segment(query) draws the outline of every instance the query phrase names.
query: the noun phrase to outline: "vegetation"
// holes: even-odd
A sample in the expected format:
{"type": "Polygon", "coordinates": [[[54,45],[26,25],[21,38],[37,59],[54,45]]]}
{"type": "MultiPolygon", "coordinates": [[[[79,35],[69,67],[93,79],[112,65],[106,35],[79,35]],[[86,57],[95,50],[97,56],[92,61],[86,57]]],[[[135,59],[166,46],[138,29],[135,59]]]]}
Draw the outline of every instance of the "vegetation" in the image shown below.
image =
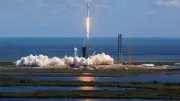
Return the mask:
{"type": "Polygon", "coordinates": [[[88,76],[105,77],[114,77],[127,76],[131,76],[143,74],[158,74],[162,73],[169,74],[175,74],[180,73],[180,69],[178,70],[171,70],[173,69],[165,70],[150,70],[146,69],[142,70],[121,70],[115,69],[117,70],[112,69],[104,70],[96,70],[92,71],[88,70],[76,70],[68,68],[64,69],[52,69],[48,68],[50,69],[0,69],[0,72],[5,72],[1,74],[0,75],[1,76],[62,76],[69,77],[84,76],[88,76]]]}
{"type": "Polygon", "coordinates": [[[132,90],[114,91],[109,90],[95,91],[61,91],[49,90],[47,91],[39,91],[21,92],[16,92],[4,93],[0,93],[0,97],[3,98],[12,98],[10,97],[17,98],[129,98],[146,99],[180,99],[180,91],[178,90],[132,90]]]}
{"type": "Polygon", "coordinates": [[[40,80],[24,80],[14,79],[0,78],[0,86],[100,86],[117,87],[122,87],[135,88],[152,89],[178,89],[176,90],[180,89],[180,83],[176,83],[160,82],[155,81],[153,82],[88,82],[72,81],[56,81],[40,80]]]}

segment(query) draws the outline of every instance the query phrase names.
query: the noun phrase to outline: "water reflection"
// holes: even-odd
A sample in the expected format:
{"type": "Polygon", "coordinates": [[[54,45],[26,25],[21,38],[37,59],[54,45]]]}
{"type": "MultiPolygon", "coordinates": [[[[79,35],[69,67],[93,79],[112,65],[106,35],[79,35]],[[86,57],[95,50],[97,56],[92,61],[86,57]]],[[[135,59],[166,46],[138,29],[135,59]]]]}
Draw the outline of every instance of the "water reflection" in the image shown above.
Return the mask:
{"type": "Polygon", "coordinates": [[[81,85],[80,90],[96,90],[96,88],[92,86],[82,86],[81,85]]]}
{"type": "Polygon", "coordinates": [[[94,99],[82,99],[79,101],[97,101],[94,99]]]}
{"type": "Polygon", "coordinates": [[[82,76],[75,78],[79,81],[87,82],[91,82],[96,80],[96,77],[85,77],[82,76]]]}
{"type": "Polygon", "coordinates": [[[118,77],[96,77],[88,76],[72,77],[67,77],[51,76],[37,76],[39,77],[33,76],[0,76],[0,78],[14,78],[21,79],[38,80],[51,80],[68,81],[74,81],[91,82],[151,82],[155,81],[164,82],[180,82],[180,79],[176,79],[179,78],[180,78],[180,74],[165,75],[159,74],[147,75],[149,74],[145,74],[143,75],[130,76],[118,77]]]}
{"type": "Polygon", "coordinates": [[[16,92],[29,91],[44,90],[64,90],[68,91],[75,90],[85,90],[83,91],[88,90],[112,90],[116,91],[119,90],[117,91],[122,90],[126,90],[141,89],[139,88],[125,88],[121,87],[123,88],[119,87],[110,87],[94,86],[78,86],[80,87],[76,86],[70,86],[66,87],[62,86],[0,86],[0,92],[16,92]]]}

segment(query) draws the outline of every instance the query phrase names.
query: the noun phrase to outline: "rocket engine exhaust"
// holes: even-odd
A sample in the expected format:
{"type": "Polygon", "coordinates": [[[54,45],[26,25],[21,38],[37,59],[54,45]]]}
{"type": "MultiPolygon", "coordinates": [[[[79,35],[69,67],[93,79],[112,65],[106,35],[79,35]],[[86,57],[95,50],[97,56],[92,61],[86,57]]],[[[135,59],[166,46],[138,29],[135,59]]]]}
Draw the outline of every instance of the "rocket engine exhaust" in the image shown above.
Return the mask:
{"type": "Polygon", "coordinates": [[[89,39],[90,27],[90,17],[88,15],[86,18],[86,28],[87,36],[86,34],[87,39],[89,39]]]}
{"type": "Polygon", "coordinates": [[[89,50],[89,45],[90,31],[90,10],[89,3],[87,3],[87,10],[86,23],[86,33],[85,44],[83,48],[82,49],[83,57],[86,57],[87,59],[89,50]]]}
{"type": "Polygon", "coordinates": [[[77,57],[79,56],[74,57],[68,56],[70,57],[65,56],[64,58],[57,57],[53,57],[51,58],[47,56],[43,55],[31,55],[24,57],[23,57],[15,62],[16,67],[42,67],[47,68],[45,67],[49,68],[50,67],[48,66],[53,67],[59,66],[60,69],[62,65],[63,67],[68,66],[72,66],[72,65],[76,67],[84,66],[99,65],[110,65],[114,63],[114,59],[111,56],[104,53],[102,53],[100,54],[94,55],[89,57],[86,59],[82,57],[77,57]]]}
{"type": "Polygon", "coordinates": [[[87,31],[86,35],[87,33],[86,38],[89,39],[90,29],[90,13],[89,9],[90,11],[89,3],[87,3],[87,11],[86,24],[86,33],[87,31]]]}

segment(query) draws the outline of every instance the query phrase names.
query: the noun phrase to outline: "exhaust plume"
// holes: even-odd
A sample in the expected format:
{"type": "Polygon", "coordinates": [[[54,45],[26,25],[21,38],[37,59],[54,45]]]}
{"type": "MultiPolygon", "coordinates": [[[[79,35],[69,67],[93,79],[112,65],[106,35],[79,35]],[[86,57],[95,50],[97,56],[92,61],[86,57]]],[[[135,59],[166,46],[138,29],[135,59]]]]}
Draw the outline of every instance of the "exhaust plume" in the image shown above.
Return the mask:
{"type": "Polygon", "coordinates": [[[93,56],[88,57],[87,59],[82,57],[74,57],[68,56],[70,57],[65,56],[64,58],[55,57],[49,58],[48,56],[42,55],[31,55],[24,57],[23,57],[15,62],[15,65],[18,67],[39,67],[56,66],[72,66],[77,67],[82,66],[99,65],[110,65],[114,63],[114,59],[110,56],[105,54],[106,53],[100,53],[102,54],[98,54],[93,56]]]}

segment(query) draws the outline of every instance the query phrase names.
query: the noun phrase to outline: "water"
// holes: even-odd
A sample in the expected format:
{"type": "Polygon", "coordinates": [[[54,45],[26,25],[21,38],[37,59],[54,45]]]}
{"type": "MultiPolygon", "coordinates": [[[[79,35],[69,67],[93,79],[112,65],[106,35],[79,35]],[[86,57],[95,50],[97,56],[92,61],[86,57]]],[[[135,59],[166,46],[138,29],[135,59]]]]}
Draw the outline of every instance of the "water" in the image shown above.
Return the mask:
{"type": "Polygon", "coordinates": [[[93,86],[79,86],[81,87],[75,86],[67,86],[69,87],[65,86],[0,86],[0,92],[15,92],[30,91],[34,91],[39,90],[37,91],[42,90],[42,91],[45,90],[63,90],[67,91],[76,90],[126,90],[137,89],[135,88],[129,88],[113,87],[109,87],[93,86]]]}
{"type": "Polygon", "coordinates": [[[57,76],[51,77],[46,77],[40,76],[36,77],[32,76],[25,77],[27,76],[22,77],[24,76],[2,76],[0,77],[9,78],[14,78],[23,79],[40,80],[50,80],[67,81],[77,81],[92,82],[90,81],[99,82],[151,82],[155,81],[164,82],[180,82],[180,79],[176,79],[179,78],[180,78],[180,74],[165,75],[161,74],[156,74],[150,75],[152,74],[147,75],[149,74],[145,74],[143,75],[130,76],[118,77],[89,77],[85,76],[77,77],[55,77],[57,76]]]}
{"type": "Polygon", "coordinates": [[[155,99],[84,99],[70,98],[50,98],[46,99],[40,98],[42,99],[34,98],[27,98],[29,99],[25,98],[0,98],[0,101],[179,101],[177,100],[169,100],[155,99]]]}
{"type": "MultiPolygon", "coordinates": [[[[78,54],[81,55],[81,51],[80,50],[83,44],[84,40],[83,38],[0,38],[0,61],[14,61],[24,56],[26,56],[30,54],[43,54],[47,55],[51,57],[54,56],[58,56],[62,57],[66,55],[73,55],[73,50],[75,46],[79,49],[78,54]]],[[[168,61],[172,61],[176,60],[176,61],[180,60],[180,38],[131,38],[127,38],[123,39],[123,56],[125,60],[127,60],[128,48],[131,44],[133,60],[140,61],[144,61],[157,60],[155,61],[161,60],[168,61]]],[[[104,52],[110,54],[113,58],[117,59],[117,38],[92,38],[91,41],[91,53],[94,52],[104,52]]]]}

